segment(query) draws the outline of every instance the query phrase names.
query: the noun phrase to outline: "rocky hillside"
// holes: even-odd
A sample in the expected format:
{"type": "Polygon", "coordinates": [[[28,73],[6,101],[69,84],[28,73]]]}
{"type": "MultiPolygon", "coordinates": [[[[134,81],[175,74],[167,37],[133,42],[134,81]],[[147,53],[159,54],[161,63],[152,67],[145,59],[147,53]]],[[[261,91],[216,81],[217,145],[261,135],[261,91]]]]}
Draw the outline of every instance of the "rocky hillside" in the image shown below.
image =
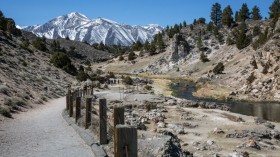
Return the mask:
{"type": "Polygon", "coordinates": [[[0,21],[11,21],[6,25],[1,25],[0,30],[0,115],[8,117],[12,117],[12,113],[16,113],[20,111],[24,111],[36,104],[42,104],[50,99],[57,98],[65,95],[66,88],[75,78],[62,70],[57,68],[50,63],[51,54],[47,51],[40,51],[28,42],[28,38],[20,33],[22,32],[15,27],[15,24],[12,19],[8,19],[4,17],[0,17],[0,21]]]}
{"type": "Polygon", "coordinates": [[[279,29],[280,21],[273,26],[273,21],[269,20],[263,21],[246,21],[246,35],[250,42],[243,48],[237,48],[235,39],[242,24],[238,23],[229,28],[224,26],[218,29],[212,28],[207,24],[202,24],[190,25],[182,29],[170,39],[166,34],[163,38],[166,47],[163,52],[151,57],[146,52],[144,57],[139,57],[132,62],[126,61],[113,60],[112,63],[103,65],[104,69],[117,72],[121,70],[125,65],[129,65],[127,72],[139,74],[149,74],[166,75],[189,78],[197,80],[198,84],[198,89],[194,95],[200,97],[204,97],[224,99],[235,99],[259,101],[280,101],[280,91],[279,68],[280,64],[279,59],[279,35],[280,37],[279,29]],[[224,69],[217,73],[214,69],[218,63],[222,63],[224,69]],[[263,34],[266,34],[266,38],[261,40],[263,34]],[[202,62],[202,54],[206,60],[202,62]]]}

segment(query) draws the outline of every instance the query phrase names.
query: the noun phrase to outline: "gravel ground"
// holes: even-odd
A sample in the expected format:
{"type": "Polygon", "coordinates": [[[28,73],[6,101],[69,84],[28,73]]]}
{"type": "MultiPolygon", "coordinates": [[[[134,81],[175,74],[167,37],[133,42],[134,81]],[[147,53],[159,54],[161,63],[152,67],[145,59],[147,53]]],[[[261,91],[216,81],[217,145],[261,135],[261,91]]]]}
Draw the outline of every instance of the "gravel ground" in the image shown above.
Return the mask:
{"type": "Polygon", "coordinates": [[[30,111],[16,115],[14,115],[15,119],[10,119],[6,120],[0,124],[0,151],[1,157],[75,157],[79,156],[86,157],[93,157],[92,152],[89,146],[87,146],[84,142],[74,130],[74,129],[65,122],[61,115],[62,111],[65,106],[65,98],[62,98],[51,101],[45,105],[36,108],[30,111]]]}

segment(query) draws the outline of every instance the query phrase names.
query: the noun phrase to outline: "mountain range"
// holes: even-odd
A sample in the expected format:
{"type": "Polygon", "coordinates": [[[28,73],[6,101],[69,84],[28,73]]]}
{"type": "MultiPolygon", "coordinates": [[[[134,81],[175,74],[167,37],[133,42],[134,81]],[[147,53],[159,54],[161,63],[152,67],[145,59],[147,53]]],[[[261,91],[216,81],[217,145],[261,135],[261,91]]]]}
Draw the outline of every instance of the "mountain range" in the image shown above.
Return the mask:
{"type": "Polygon", "coordinates": [[[81,13],[73,12],[53,19],[46,23],[41,25],[27,26],[17,26],[18,28],[35,34],[38,36],[43,37],[43,36],[49,39],[65,38],[68,37],[72,40],[87,42],[91,44],[96,43],[100,43],[102,42],[107,45],[118,45],[127,46],[131,45],[135,42],[139,41],[143,44],[146,40],[150,42],[153,40],[153,36],[158,33],[165,29],[159,25],[155,24],[150,24],[143,26],[132,26],[124,24],[121,24],[111,20],[103,18],[91,19],[81,13]]]}

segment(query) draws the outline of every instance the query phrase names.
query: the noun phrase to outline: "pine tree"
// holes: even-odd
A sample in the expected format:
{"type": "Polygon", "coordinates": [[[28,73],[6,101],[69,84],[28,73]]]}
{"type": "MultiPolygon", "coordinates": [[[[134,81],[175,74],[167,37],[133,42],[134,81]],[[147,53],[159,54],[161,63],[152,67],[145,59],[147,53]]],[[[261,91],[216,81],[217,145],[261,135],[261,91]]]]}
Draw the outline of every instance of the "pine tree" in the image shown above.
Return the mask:
{"type": "Polygon", "coordinates": [[[204,52],[201,52],[200,57],[200,59],[203,63],[208,62],[209,62],[209,60],[207,56],[204,52]]]}
{"type": "Polygon", "coordinates": [[[251,19],[254,20],[261,20],[262,18],[261,13],[260,15],[260,10],[258,6],[254,6],[252,10],[251,16],[252,15],[251,19]]]}
{"type": "Polygon", "coordinates": [[[183,27],[182,23],[180,23],[179,26],[180,29],[184,28],[183,27]]]}
{"type": "Polygon", "coordinates": [[[130,61],[135,59],[136,57],[135,53],[131,51],[128,55],[128,60],[130,61]]]}
{"type": "Polygon", "coordinates": [[[238,49],[242,49],[250,45],[251,40],[249,36],[246,35],[247,31],[247,27],[245,23],[246,22],[242,22],[238,29],[236,37],[236,45],[238,49]]]}
{"type": "Polygon", "coordinates": [[[237,10],[235,13],[235,22],[240,22],[240,18],[239,13],[237,10]]]}
{"type": "Polygon", "coordinates": [[[4,15],[2,11],[0,9],[0,18],[4,18],[4,15]]]}
{"type": "Polygon", "coordinates": [[[270,7],[269,8],[270,12],[269,13],[269,17],[270,19],[277,18],[279,17],[280,13],[280,0],[274,0],[274,1],[270,7]]]}
{"type": "Polygon", "coordinates": [[[195,19],[194,18],[193,25],[196,25],[197,24],[197,20],[195,19]]]}
{"type": "Polygon", "coordinates": [[[197,20],[197,24],[205,24],[206,23],[206,19],[202,17],[197,20]]]}
{"type": "Polygon", "coordinates": [[[201,37],[199,37],[197,41],[197,47],[199,50],[200,52],[203,46],[203,43],[201,37]]]}
{"type": "Polygon", "coordinates": [[[239,12],[239,16],[241,21],[245,21],[249,19],[250,17],[250,13],[248,7],[246,3],[243,3],[241,8],[239,12]]]}
{"type": "Polygon", "coordinates": [[[187,25],[186,21],[183,21],[183,27],[187,27],[187,25]]]}
{"type": "Polygon", "coordinates": [[[212,31],[214,27],[214,26],[213,22],[209,22],[207,25],[207,31],[212,32],[212,31]]]}
{"type": "Polygon", "coordinates": [[[222,16],[222,21],[223,25],[225,25],[229,27],[230,27],[233,22],[233,18],[232,15],[233,13],[231,8],[229,4],[223,11],[222,16]]]}
{"type": "Polygon", "coordinates": [[[216,26],[220,25],[221,23],[221,19],[222,15],[221,6],[219,3],[214,3],[216,4],[213,4],[211,11],[211,16],[210,16],[212,21],[213,21],[216,26]]]}
{"type": "Polygon", "coordinates": [[[149,51],[150,47],[150,44],[147,39],[146,42],[144,44],[144,49],[145,51],[149,51]]]}

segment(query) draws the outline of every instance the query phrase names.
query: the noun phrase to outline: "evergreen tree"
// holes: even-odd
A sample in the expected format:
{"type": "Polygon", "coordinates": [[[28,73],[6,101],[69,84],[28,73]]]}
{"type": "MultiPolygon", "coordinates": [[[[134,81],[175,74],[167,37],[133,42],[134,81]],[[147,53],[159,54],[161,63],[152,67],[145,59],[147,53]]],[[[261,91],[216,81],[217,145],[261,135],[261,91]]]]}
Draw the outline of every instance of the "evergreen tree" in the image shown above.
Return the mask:
{"type": "Polygon", "coordinates": [[[165,46],[162,38],[163,38],[162,34],[160,33],[159,32],[156,36],[155,34],[154,41],[156,44],[159,50],[162,51],[163,50],[165,46]]]}
{"type": "Polygon", "coordinates": [[[156,46],[154,42],[153,41],[150,45],[150,54],[151,56],[156,54],[156,46]]]}
{"type": "Polygon", "coordinates": [[[51,43],[51,45],[50,46],[52,51],[55,52],[56,51],[60,51],[61,47],[60,46],[60,42],[55,40],[51,43]]]}
{"type": "Polygon", "coordinates": [[[183,27],[187,27],[187,25],[186,21],[183,21],[183,27]]]}
{"type": "Polygon", "coordinates": [[[147,39],[146,42],[145,42],[143,47],[145,51],[149,51],[150,47],[150,44],[147,39]]]}
{"type": "Polygon", "coordinates": [[[270,7],[269,8],[270,12],[269,13],[269,17],[270,19],[277,18],[279,17],[280,13],[280,0],[274,0],[274,1],[270,7]]]}
{"type": "Polygon", "coordinates": [[[235,13],[235,22],[240,22],[240,18],[239,13],[237,10],[235,13]]]}
{"type": "Polygon", "coordinates": [[[180,29],[184,28],[183,27],[182,23],[180,23],[179,26],[180,29]]]}
{"type": "Polygon", "coordinates": [[[206,23],[206,19],[201,17],[201,19],[200,17],[197,21],[197,24],[205,24],[206,23]]]}
{"type": "Polygon", "coordinates": [[[250,17],[250,13],[248,7],[246,3],[243,3],[241,8],[239,12],[239,16],[241,21],[245,21],[249,19],[250,17]]]}
{"type": "Polygon", "coordinates": [[[197,24],[197,20],[195,19],[194,18],[193,25],[196,25],[197,24]]]}
{"type": "Polygon", "coordinates": [[[214,3],[216,4],[213,4],[211,11],[211,16],[210,16],[212,21],[213,21],[216,26],[220,25],[221,21],[222,13],[221,9],[221,5],[218,3],[214,3]]]}
{"type": "Polygon", "coordinates": [[[260,15],[260,10],[258,6],[254,6],[252,10],[251,16],[252,15],[251,19],[254,20],[261,20],[262,18],[261,13],[260,15]]]}
{"type": "Polygon", "coordinates": [[[131,51],[128,56],[128,60],[130,61],[135,59],[136,56],[134,52],[131,51]]]}
{"type": "Polygon", "coordinates": [[[203,43],[201,37],[199,37],[197,41],[197,47],[199,50],[200,52],[203,46],[203,43]]]}
{"type": "Polygon", "coordinates": [[[233,13],[231,8],[229,4],[223,11],[222,16],[222,21],[223,25],[225,25],[229,27],[230,27],[233,22],[233,18],[232,15],[233,13]]]}
{"type": "Polygon", "coordinates": [[[242,49],[250,45],[251,40],[249,36],[245,34],[247,33],[247,27],[245,23],[246,22],[242,22],[238,29],[236,36],[236,45],[238,49],[242,49]]]}
{"type": "Polygon", "coordinates": [[[4,18],[4,15],[2,11],[0,9],[0,18],[4,18]]]}
{"type": "Polygon", "coordinates": [[[214,26],[213,22],[209,22],[207,26],[207,31],[211,31],[210,32],[213,30],[214,26]]]}

